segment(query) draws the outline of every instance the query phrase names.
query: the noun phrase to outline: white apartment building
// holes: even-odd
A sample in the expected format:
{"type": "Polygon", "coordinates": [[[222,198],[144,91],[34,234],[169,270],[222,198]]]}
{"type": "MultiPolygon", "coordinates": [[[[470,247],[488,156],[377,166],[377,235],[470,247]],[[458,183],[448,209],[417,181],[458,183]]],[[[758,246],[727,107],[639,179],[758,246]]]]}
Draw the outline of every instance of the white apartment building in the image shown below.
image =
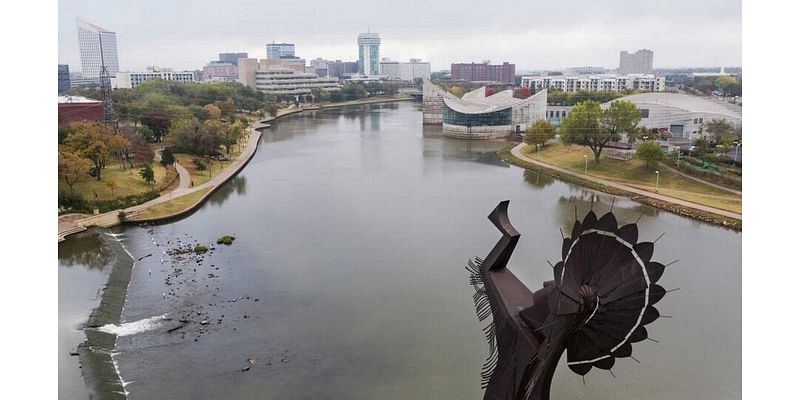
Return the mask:
{"type": "Polygon", "coordinates": [[[614,92],[626,90],[637,90],[653,92],[663,92],[665,89],[665,78],[653,75],[645,74],[634,74],[630,75],[586,75],[564,76],[528,76],[522,77],[521,86],[530,88],[532,92],[537,92],[543,88],[568,92],[587,91],[593,92],[604,91],[610,91],[614,92]]]}
{"type": "Polygon", "coordinates": [[[626,51],[621,51],[620,56],[619,67],[617,73],[620,74],[653,74],[653,51],[646,49],[642,49],[630,54],[626,51]]]}
{"type": "Polygon", "coordinates": [[[430,79],[431,69],[429,62],[424,62],[420,59],[413,58],[406,62],[393,61],[385,58],[380,63],[380,74],[385,75],[387,80],[413,81],[416,79],[430,79]]]}
{"type": "Polygon", "coordinates": [[[112,79],[112,87],[117,88],[121,88],[134,89],[146,81],[158,79],[183,83],[195,82],[195,75],[194,71],[173,71],[170,69],[164,69],[156,67],[148,67],[146,72],[118,72],[115,79],[112,79]]]}
{"type": "Polygon", "coordinates": [[[96,25],[77,19],[76,19],[80,54],[82,76],[86,78],[96,78],[100,76],[103,62],[110,76],[114,76],[119,70],[119,65],[116,40],[116,34],[96,25]]]}

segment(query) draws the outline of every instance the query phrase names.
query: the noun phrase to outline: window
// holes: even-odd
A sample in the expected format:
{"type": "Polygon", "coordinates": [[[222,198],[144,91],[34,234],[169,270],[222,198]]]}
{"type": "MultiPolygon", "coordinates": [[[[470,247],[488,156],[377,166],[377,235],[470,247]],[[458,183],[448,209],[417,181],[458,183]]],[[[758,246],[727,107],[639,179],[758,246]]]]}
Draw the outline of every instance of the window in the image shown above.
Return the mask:
{"type": "Polygon", "coordinates": [[[649,118],[649,109],[640,109],[641,117],[642,118],[649,118]]]}

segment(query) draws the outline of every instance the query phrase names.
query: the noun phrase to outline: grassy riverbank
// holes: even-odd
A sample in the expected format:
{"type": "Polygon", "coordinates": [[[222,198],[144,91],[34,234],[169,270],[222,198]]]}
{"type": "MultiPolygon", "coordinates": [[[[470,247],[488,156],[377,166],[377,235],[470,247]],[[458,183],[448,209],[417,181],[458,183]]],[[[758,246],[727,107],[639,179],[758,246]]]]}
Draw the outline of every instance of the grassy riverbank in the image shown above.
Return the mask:
{"type": "Polygon", "coordinates": [[[552,169],[543,167],[527,162],[516,157],[511,154],[511,149],[516,145],[510,144],[497,152],[500,157],[505,161],[517,166],[531,170],[549,176],[553,177],[565,182],[586,187],[598,191],[614,195],[627,197],[635,201],[657,208],[672,212],[676,214],[738,230],[742,230],[742,221],[711,213],[701,211],[654,199],[603,185],[593,181],[585,179],[569,174],[561,173],[552,169]]]}
{"type": "Polygon", "coordinates": [[[166,218],[177,214],[193,206],[205,196],[212,188],[208,187],[176,198],[167,202],[161,203],[146,209],[140,212],[134,217],[129,219],[133,222],[147,220],[166,218]]]}
{"type": "MultiPolygon", "coordinates": [[[[578,173],[584,173],[585,167],[589,175],[625,184],[632,187],[650,192],[656,193],[656,178],[655,169],[648,168],[644,161],[635,158],[627,161],[610,158],[605,155],[601,155],[600,164],[596,163],[590,150],[586,147],[573,145],[552,144],[542,148],[538,155],[535,147],[527,146],[523,151],[526,155],[546,163],[578,173]]],[[[685,177],[670,170],[664,169],[659,171],[658,193],[664,195],[698,204],[738,213],[742,213],[742,201],[741,196],[685,177]]]]}

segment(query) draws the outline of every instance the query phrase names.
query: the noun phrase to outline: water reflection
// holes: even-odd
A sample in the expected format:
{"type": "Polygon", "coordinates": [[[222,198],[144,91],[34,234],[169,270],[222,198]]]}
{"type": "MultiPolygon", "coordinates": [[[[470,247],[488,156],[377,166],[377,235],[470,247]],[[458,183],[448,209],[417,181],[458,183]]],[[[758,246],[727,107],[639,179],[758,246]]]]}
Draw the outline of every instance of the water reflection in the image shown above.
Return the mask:
{"type": "Polygon", "coordinates": [[[528,170],[524,170],[524,177],[525,181],[531,184],[531,186],[542,189],[551,185],[555,182],[555,179],[549,176],[534,171],[528,170]]]}
{"type": "Polygon", "coordinates": [[[59,265],[66,267],[81,266],[91,269],[103,270],[112,260],[114,256],[112,252],[104,246],[98,232],[92,231],[91,232],[80,234],[70,240],[60,243],[58,249],[59,265]]]}
{"type": "Polygon", "coordinates": [[[233,194],[242,195],[246,194],[246,186],[247,184],[246,177],[242,175],[237,175],[222,186],[208,199],[208,203],[220,206],[233,194]]]}

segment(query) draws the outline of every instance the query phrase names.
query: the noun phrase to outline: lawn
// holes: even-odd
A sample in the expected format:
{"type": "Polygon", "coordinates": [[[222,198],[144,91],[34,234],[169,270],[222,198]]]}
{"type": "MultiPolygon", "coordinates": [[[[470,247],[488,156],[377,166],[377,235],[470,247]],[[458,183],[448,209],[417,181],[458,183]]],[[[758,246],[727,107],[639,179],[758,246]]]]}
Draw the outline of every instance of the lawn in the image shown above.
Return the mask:
{"type": "MultiPolygon", "coordinates": [[[[542,148],[539,157],[534,146],[528,146],[522,151],[532,158],[576,172],[584,173],[585,161],[584,155],[588,156],[588,174],[597,177],[626,184],[644,190],[655,192],[656,180],[655,169],[649,169],[644,162],[635,158],[628,161],[618,160],[606,157],[602,154],[599,164],[595,162],[592,152],[588,147],[572,145],[551,144],[542,148]]],[[[740,213],[742,209],[741,196],[684,177],[668,170],[661,169],[659,179],[659,193],[680,199],[740,213]]]]}
{"type": "MultiPolygon", "coordinates": [[[[109,163],[101,172],[101,181],[97,181],[95,177],[88,177],[88,179],[75,184],[72,192],[82,195],[84,199],[91,201],[96,200],[110,200],[114,198],[120,198],[131,195],[136,195],[145,193],[155,189],[157,190],[164,180],[167,173],[166,169],[158,163],[154,163],[153,167],[156,183],[153,187],[146,183],[139,174],[139,168],[127,168],[123,170],[119,162],[115,160],[109,163]],[[113,180],[116,184],[116,188],[112,191],[106,184],[113,180]]],[[[69,190],[67,186],[63,181],[59,179],[58,188],[60,192],[66,192],[69,190]]]]}
{"type": "MultiPolygon", "coordinates": [[[[189,173],[194,186],[198,186],[207,182],[224,170],[232,161],[223,161],[215,160],[209,157],[195,155],[184,153],[175,153],[174,155],[178,163],[185,168],[189,173]],[[195,159],[200,159],[207,165],[207,170],[200,170],[193,161],[195,159]]],[[[240,155],[242,150],[246,147],[249,136],[245,135],[244,139],[239,144],[231,146],[231,152],[230,157],[234,161],[240,155]]]]}
{"type": "Polygon", "coordinates": [[[154,206],[141,211],[134,217],[130,219],[133,221],[144,219],[148,219],[153,218],[164,217],[186,209],[201,199],[212,187],[204,188],[163,203],[158,204],[154,206]]]}

